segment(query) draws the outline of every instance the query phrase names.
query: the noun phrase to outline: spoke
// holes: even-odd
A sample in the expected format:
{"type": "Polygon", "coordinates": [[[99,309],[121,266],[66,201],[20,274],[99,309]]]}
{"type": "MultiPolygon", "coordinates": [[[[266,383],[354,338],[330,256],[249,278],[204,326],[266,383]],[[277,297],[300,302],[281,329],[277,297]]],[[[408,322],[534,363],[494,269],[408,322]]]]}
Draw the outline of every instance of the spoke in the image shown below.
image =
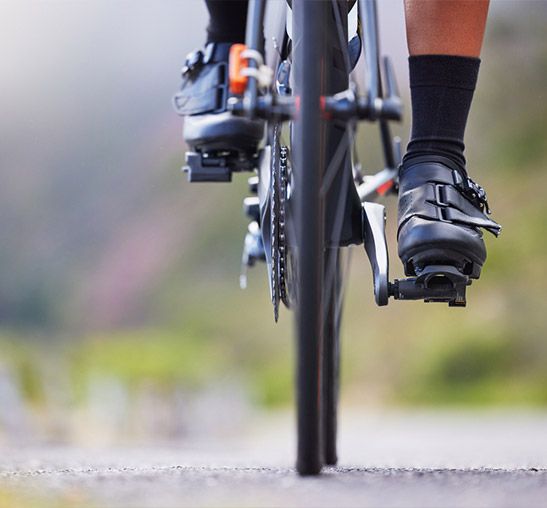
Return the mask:
{"type": "MultiPolygon", "coordinates": [[[[332,256],[332,259],[329,259],[329,265],[325,271],[325,285],[324,285],[327,297],[326,301],[327,305],[330,304],[330,300],[332,293],[333,285],[335,281],[336,277],[336,256],[332,256]]],[[[339,224],[336,224],[337,227],[340,224],[338,231],[338,235],[334,235],[335,238],[339,238],[343,221],[339,221],[339,224]]],[[[339,200],[339,205],[342,204],[344,209],[346,204],[346,199],[339,200]]],[[[339,214],[341,215],[343,220],[343,214],[339,214]]],[[[331,247],[335,249],[339,247],[331,247]]]]}
{"type": "MultiPolygon", "coordinates": [[[[350,122],[345,125],[345,133],[339,143],[325,173],[321,189],[321,197],[326,197],[339,172],[342,171],[340,186],[341,191],[337,197],[337,201],[331,237],[329,240],[333,240],[335,245],[339,244],[344,223],[347,202],[349,197],[346,191],[350,184],[349,179],[353,179],[353,168],[350,174],[345,167],[341,167],[345,157],[350,156],[355,148],[355,133],[354,124],[350,122]]],[[[346,72],[349,76],[351,70],[348,51],[348,44],[341,15],[337,0],[332,0],[332,4],[338,37],[346,72]]],[[[325,304],[327,309],[333,292],[334,284],[337,284],[337,274],[339,270],[339,264],[337,258],[341,253],[337,251],[336,255],[327,257],[329,264],[325,269],[324,287],[326,292],[325,304]]],[[[342,287],[335,298],[339,299],[335,303],[337,315],[343,298],[342,287]]],[[[344,267],[346,272],[349,265],[349,254],[348,256],[348,264],[344,267]]],[[[343,279],[346,273],[340,273],[343,279]]]]}
{"type": "Polygon", "coordinates": [[[345,253],[343,265],[340,271],[340,287],[338,296],[338,300],[336,304],[336,318],[337,326],[339,326],[341,318],[342,309],[348,282],[348,276],[352,257],[353,249],[351,245],[344,250],[345,253]]]}
{"type": "MultiPolygon", "coordinates": [[[[345,38],[344,26],[342,22],[341,16],[337,0],[332,0],[332,5],[336,24],[337,32],[341,49],[347,48],[348,42],[346,36],[345,38]]],[[[349,75],[351,71],[348,50],[342,51],[344,56],[344,62],[346,73],[349,75]]]]}
{"type": "MultiPolygon", "coordinates": [[[[346,74],[349,76],[351,72],[348,49],[348,42],[346,37],[343,23],[339,7],[337,0],[331,0],[335,21],[337,34],[341,51],[343,58],[346,74]]],[[[344,155],[345,146],[342,141],[338,146],[332,159],[325,173],[321,189],[321,198],[325,197],[337,173],[341,160],[344,155]]],[[[345,123],[341,126],[348,132],[353,129],[352,123],[345,123]]],[[[348,137],[348,142],[353,142],[352,137],[352,131],[348,137]]]]}
{"type": "Polygon", "coordinates": [[[342,137],[330,162],[325,172],[320,192],[323,199],[328,192],[340,168],[339,167],[343,157],[346,155],[346,150],[354,144],[355,136],[353,126],[352,124],[348,124],[345,128],[347,134],[342,137]]]}
{"type": "MultiPolygon", "coordinates": [[[[334,239],[338,244],[340,239],[345,216],[345,212],[348,196],[348,192],[341,192],[337,203],[333,231],[332,239],[334,239]]],[[[325,271],[325,287],[327,298],[325,299],[327,305],[330,304],[330,299],[336,274],[336,256],[332,256],[334,260],[329,259],[329,265],[325,271]]],[[[341,188],[346,189],[347,187],[349,175],[347,171],[343,171],[343,179],[341,183],[341,188]]]]}
{"type": "MultiPolygon", "coordinates": [[[[354,181],[357,186],[363,183],[364,179],[364,176],[362,172],[362,166],[356,143],[353,143],[352,150],[352,173],[354,181]]],[[[356,132],[354,129],[353,135],[356,136],[356,132]]]]}

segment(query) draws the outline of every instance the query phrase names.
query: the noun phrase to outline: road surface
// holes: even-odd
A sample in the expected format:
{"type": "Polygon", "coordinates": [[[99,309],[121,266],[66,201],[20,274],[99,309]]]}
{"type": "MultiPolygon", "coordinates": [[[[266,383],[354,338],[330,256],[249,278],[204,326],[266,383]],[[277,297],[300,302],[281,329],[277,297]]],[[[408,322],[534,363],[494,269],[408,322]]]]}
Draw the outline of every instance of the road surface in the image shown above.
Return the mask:
{"type": "Polygon", "coordinates": [[[86,448],[79,446],[29,445],[15,448],[5,445],[0,447],[0,507],[22,506],[159,507],[209,506],[216,507],[294,506],[305,507],[482,507],[547,506],[547,413],[509,411],[470,413],[446,412],[350,412],[345,412],[341,427],[340,466],[328,469],[319,478],[299,478],[292,468],[294,441],[291,415],[276,415],[256,419],[243,436],[216,436],[214,440],[155,446],[121,446],[106,448],[86,448]]]}

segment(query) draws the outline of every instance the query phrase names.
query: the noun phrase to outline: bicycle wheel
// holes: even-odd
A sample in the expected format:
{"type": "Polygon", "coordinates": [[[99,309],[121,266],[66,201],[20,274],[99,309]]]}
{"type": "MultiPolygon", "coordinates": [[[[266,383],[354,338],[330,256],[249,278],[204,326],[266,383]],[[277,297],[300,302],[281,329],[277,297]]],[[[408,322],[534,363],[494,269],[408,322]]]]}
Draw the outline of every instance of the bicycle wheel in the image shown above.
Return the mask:
{"type": "Polygon", "coordinates": [[[336,463],[336,422],[339,376],[339,342],[341,298],[341,274],[339,260],[339,246],[353,243],[354,237],[353,219],[359,216],[360,203],[351,178],[350,135],[347,128],[325,120],[321,110],[322,97],[344,90],[348,87],[347,29],[341,20],[347,20],[347,3],[334,1],[294,0],[293,5],[293,52],[294,90],[299,106],[298,113],[293,125],[291,143],[294,156],[293,183],[294,187],[290,201],[288,221],[294,221],[295,239],[292,255],[296,266],[296,295],[295,316],[296,328],[297,444],[297,470],[302,474],[317,474],[323,465],[336,463]]]}
{"type": "Polygon", "coordinates": [[[321,69],[325,66],[327,50],[323,35],[326,29],[329,4],[310,0],[293,1],[294,40],[293,45],[294,91],[300,106],[298,115],[293,125],[294,183],[294,196],[293,200],[296,241],[293,256],[296,261],[296,277],[297,281],[295,319],[296,331],[297,471],[304,475],[319,473],[323,465],[321,415],[321,385],[323,341],[322,296],[324,257],[324,200],[321,195],[321,185],[326,166],[326,125],[321,115],[320,100],[325,91],[325,76],[321,69]]]}
{"type": "Polygon", "coordinates": [[[340,327],[341,311],[340,307],[341,287],[340,248],[327,249],[325,261],[326,267],[334,262],[335,268],[333,287],[330,293],[326,295],[323,330],[324,338],[323,367],[323,382],[322,389],[323,393],[322,418],[324,457],[325,465],[335,465],[337,461],[337,420],[340,376],[340,327]]]}

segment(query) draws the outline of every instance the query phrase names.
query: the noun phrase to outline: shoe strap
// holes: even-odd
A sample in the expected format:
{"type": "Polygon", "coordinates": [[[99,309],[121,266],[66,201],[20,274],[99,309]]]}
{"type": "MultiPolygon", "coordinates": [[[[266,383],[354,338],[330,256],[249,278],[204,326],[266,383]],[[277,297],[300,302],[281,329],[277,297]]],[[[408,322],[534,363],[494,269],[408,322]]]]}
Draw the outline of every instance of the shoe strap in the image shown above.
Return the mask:
{"type": "Polygon", "coordinates": [[[399,197],[399,229],[413,217],[419,217],[425,219],[483,228],[496,236],[501,233],[501,226],[486,215],[490,212],[484,189],[474,182],[468,176],[463,177],[460,171],[435,163],[423,165],[415,171],[413,177],[420,179],[423,183],[401,193],[399,197]]]}
{"type": "Polygon", "coordinates": [[[205,64],[197,63],[184,74],[181,89],[175,96],[173,100],[175,109],[178,114],[182,116],[186,116],[211,113],[219,113],[225,111],[228,97],[228,66],[226,62],[219,62],[205,64]]]}
{"type": "Polygon", "coordinates": [[[182,84],[180,90],[173,99],[174,107],[177,113],[182,116],[187,116],[211,113],[220,113],[226,111],[229,90],[228,71],[229,51],[232,43],[208,43],[204,49],[195,50],[187,55],[182,71],[182,84]]]}

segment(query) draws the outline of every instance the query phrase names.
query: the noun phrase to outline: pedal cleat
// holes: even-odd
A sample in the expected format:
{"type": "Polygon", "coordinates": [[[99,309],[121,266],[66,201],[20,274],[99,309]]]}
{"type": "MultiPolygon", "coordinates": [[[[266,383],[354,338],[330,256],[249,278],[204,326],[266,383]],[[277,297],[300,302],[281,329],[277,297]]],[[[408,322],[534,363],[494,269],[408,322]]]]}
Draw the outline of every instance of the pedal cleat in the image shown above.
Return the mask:
{"type": "Polygon", "coordinates": [[[186,165],[182,170],[188,174],[188,182],[231,182],[233,172],[253,172],[258,162],[258,155],[251,155],[229,151],[224,151],[215,153],[187,152],[186,157],[186,165]]]}
{"type": "Polygon", "coordinates": [[[424,300],[424,302],[443,302],[451,306],[465,307],[466,303],[466,287],[472,284],[469,276],[463,274],[454,267],[447,265],[445,266],[439,265],[437,266],[428,266],[416,277],[406,279],[396,280],[391,284],[389,284],[389,294],[397,300],[424,300]]]}

